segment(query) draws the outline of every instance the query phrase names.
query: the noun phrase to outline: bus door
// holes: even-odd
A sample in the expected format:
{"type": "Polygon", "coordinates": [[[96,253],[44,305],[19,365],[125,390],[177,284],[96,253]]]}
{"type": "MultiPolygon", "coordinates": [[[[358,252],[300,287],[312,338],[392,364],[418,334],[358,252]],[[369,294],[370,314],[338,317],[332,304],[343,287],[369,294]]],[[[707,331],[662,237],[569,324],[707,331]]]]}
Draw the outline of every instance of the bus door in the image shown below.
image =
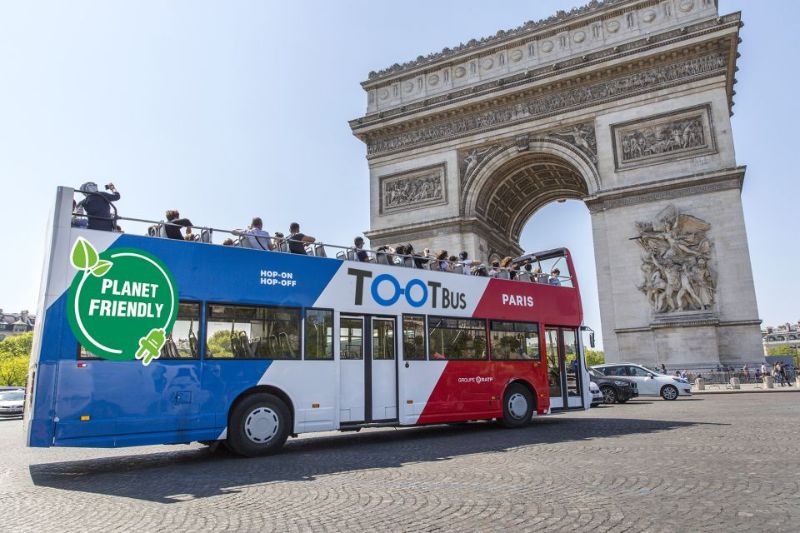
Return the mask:
{"type": "Polygon", "coordinates": [[[396,337],[395,332],[396,322],[394,317],[388,317],[357,315],[340,315],[340,423],[392,421],[398,419],[396,337]]]}
{"type": "Polygon", "coordinates": [[[545,335],[551,407],[555,409],[566,408],[577,408],[583,406],[582,376],[583,372],[581,359],[578,354],[577,330],[573,328],[567,328],[547,326],[545,335]]]}

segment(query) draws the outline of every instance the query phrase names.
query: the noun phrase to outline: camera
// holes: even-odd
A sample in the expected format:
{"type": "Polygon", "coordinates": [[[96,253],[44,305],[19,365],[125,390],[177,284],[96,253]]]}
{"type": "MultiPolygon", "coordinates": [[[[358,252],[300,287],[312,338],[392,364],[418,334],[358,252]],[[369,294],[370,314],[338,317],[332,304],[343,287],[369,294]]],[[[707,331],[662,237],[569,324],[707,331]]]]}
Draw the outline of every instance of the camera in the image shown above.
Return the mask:
{"type": "Polygon", "coordinates": [[[112,190],[114,187],[113,183],[109,183],[105,185],[105,190],[112,190]]]}

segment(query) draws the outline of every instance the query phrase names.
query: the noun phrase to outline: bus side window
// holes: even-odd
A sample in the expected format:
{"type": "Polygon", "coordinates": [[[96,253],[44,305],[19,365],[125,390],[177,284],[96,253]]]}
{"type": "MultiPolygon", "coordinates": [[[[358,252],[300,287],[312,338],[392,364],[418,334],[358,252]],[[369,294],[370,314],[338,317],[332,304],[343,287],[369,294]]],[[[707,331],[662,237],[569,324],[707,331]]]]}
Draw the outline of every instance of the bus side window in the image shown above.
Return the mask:
{"type": "Polygon", "coordinates": [[[289,308],[211,304],[208,309],[206,352],[207,358],[240,359],[300,359],[300,308],[289,308]]]}
{"type": "Polygon", "coordinates": [[[429,319],[428,333],[430,356],[430,360],[484,360],[488,359],[485,321],[478,319],[468,319],[441,317],[431,317],[429,319]]]}
{"type": "Polygon", "coordinates": [[[160,359],[197,359],[199,356],[199,347],[197,337],[197,332],[199,328],[200,314],[200,304],[196,303],[180,302],[179,305],[177,318],[169,335],[168,335],[165,343],[161,350],[160,359]]]}
{"type": "Polygon", "coordinates": [[[425,341],[425,321],[424,316],[418,315],[403,315],[403,331],[402,335],[403,341],[403,359],[408,361],[411,360],[426,360],[425,341]]]}
{"type": "Polygon", "coordinates": [[[530,323],[499,321],[491,321],[491,354],[493,360],[540,360],[539,346],[538,325],[534,323],[530,323]]]}
{"type": "Polygon", "coordinates": [[[331,310],[307,309],[305,314],[304,329],[304,348],[306,360],[333,360],[333,313],[331,310]]]}

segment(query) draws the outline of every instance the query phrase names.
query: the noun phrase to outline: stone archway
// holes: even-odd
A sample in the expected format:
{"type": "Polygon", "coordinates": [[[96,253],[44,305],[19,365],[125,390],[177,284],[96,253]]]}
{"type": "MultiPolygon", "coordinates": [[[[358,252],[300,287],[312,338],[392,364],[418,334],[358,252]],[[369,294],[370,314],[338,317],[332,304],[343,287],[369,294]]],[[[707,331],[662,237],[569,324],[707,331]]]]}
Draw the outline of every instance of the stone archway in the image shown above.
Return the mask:
{"type": "Polygon", "coordinates": [[[367,234],[373,246],[412,241],[416,246],[467,252],[480,259],[520,252],[519,233],[533,212],[552,200],[572,198],[583,200],[591,214],[606,359],[681,367],[753,364],[762,358],[761,336],[741,202],[745,168],[736,164],[731,125],[741,14],[719,15],[715,0],[668,2],[652,0],[599,1],[534,22],[372,73],[362,85],[367,97],[367,114],[350,122],[353,133],[365,143],[370,171],[371,227],[367,234]]]}

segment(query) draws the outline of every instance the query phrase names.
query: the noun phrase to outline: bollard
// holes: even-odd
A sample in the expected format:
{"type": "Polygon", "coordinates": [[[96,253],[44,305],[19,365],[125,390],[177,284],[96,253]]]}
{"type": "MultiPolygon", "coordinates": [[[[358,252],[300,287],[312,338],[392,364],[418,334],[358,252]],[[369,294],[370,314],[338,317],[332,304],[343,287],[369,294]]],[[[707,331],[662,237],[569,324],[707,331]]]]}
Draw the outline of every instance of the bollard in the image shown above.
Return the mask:
{"type": "Polygon", "coordinates": [[[774,388],[774,380],[772,376],[768,375],[763,377],[765,387],[769,389],[770,389],[774,388]]]}
{"type": "Polygon", "coordinates": [[[730,380],[730,384],[733,389],[740,389],[740,382],[739,378],[735,377],[731,377],[730,380]]]}
{"type": "Polygon", "coordinates": [[[705,389],[704,378],[696,378],[695,381],[695,386],[698,391],[706,390],[705,389]]]}

